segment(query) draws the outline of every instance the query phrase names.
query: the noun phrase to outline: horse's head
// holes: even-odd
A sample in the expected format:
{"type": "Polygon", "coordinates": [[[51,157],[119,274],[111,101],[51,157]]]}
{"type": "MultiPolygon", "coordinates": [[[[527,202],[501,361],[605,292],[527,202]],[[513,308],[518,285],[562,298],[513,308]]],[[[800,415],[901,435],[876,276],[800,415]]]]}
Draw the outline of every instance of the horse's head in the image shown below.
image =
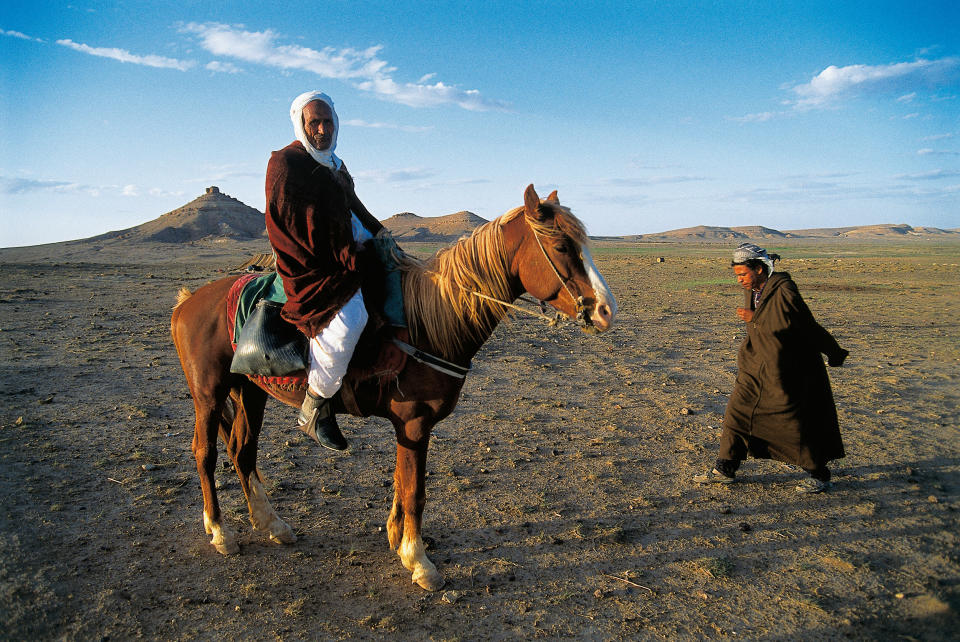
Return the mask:
{"type": "Polygon", "coordinates": [[[610,328],[617,311],[617,303],[606,282],[596,267],[587,247],[587,235],[582,223],[565,207],[561,206],[555,191],[541,201],[533,186],[529,185],[524,194],[524,208],[502,226],[507,244],[517,248],[513,256],[513,268],[526,292],[550,305],[569,317],[577,319],[586,331],[604,331],[610,328]]]}

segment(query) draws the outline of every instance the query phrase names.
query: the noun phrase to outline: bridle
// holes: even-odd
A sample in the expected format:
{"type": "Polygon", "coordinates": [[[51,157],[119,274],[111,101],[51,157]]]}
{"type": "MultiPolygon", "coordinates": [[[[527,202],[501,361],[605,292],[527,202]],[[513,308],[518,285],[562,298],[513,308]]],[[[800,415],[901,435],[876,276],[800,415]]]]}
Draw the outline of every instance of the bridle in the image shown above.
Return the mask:
{"type": "MultiPolygon", "coordinates": [[[[548,254],[535,228],[531,224],[530,228],[545,259],[563,288],[574,303],[576,311],[575,324],[586,332],[596,332],[584,301],[584,297],[575,295],[569,284],[568,279],[564,279],[560,274],[554,263],[548,254]]],[[[481,293],[474,291],[471,293],[480,298],[491,301],[503,306],[546,320],[550,326],[556,326],[562,321],[569,319],[569,316],[557,310],[553,317],[546,315],[546,303],[542,300],[535,302],[523,296],[518,297],[522,300],[539,305],[541,312],[539,313],[481,293]]]]}

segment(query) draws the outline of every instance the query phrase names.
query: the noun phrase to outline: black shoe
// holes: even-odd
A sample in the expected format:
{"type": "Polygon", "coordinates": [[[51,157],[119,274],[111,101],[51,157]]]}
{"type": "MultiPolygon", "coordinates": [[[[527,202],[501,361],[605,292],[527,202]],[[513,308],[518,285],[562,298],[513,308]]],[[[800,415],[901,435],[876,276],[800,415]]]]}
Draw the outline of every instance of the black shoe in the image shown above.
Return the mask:
{"type": "Polygon", "coordinates": [[[332,450],[346,450],[349,445],[339,428],[335,415],[332,411],[331,400],[316,396],[308,391],[298,419],[298,428],[322,446],[332,450]]]}

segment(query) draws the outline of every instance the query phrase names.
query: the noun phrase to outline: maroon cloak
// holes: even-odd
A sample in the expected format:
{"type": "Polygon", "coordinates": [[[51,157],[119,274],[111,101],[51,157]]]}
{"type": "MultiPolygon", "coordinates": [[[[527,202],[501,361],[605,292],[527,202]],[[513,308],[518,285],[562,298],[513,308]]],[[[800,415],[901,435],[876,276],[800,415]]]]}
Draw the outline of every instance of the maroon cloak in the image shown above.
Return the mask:
{"type": "MultiPolygon", "coordinates": [[[[773,458],[811,470],[845,455],[833,396],[821,353],[826,354],[832,362],[842,362],[846,353],[829,333],[817,323],[789,274],[775,271],[769,278],[764,287],[752,321],[745,324],[748,335],[740,347],[736,382],[725,412],[719,459],[745,460],[747,452],[758,458],[773,458]]],[[[752,292],[746,291],[747,307],[753,309],[752,292]]]]}
{"type": "Polygon", "coordinates": [[[316,336],[361,287],[362,260],[352,230],[351,210],[373,235],[382,229],[382,224],[369,213],[356,196],[352,179],[344,166],[335,172],[316,162],[298,140],[283,149],[272,153],[266,172],[266,230],[277,259],[277,271],[282,278],[287,300],[282,312],[283,317],[294,324],[309,337],[316,336]]]}

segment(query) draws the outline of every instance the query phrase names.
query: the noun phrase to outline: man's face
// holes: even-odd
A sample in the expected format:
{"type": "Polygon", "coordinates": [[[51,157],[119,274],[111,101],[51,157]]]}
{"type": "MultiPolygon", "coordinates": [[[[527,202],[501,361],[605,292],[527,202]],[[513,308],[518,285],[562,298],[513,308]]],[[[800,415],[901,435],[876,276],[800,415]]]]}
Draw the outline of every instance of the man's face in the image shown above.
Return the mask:
{"type": "Polygon", "coordinates": [[[312,101],[305,106],[302,113],[303,124],[306,135],[314,147],[321,151],[327,150],[333,142],[334,130],[333,114],[331,109],[324,101],[312,101]]]}
{"type": "Polygon", "coordinates": [[[758,290],[766,279],[762,268],[752,269],[745,265],[734,265],[733,270],[738,283],[744,288],[750,290],[758,290]]]}

